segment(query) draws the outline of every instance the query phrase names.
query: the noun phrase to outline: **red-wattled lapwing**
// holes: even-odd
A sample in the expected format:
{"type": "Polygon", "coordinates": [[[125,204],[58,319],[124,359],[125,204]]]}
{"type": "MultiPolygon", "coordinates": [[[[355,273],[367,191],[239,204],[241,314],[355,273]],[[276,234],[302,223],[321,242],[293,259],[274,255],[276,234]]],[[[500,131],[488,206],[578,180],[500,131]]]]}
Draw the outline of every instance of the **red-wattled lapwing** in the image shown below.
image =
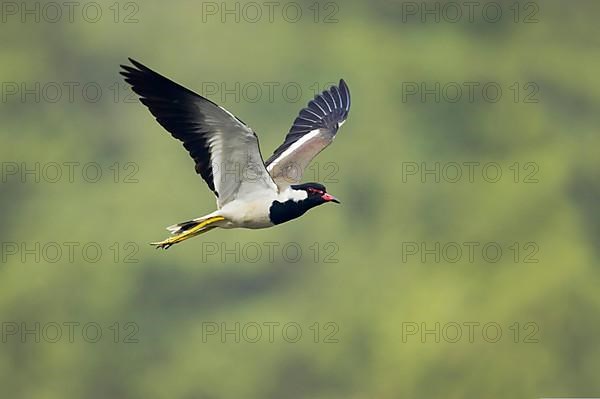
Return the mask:
{"type": "Polygon", "coordinates": [[[266,228],[297,218],[310,209],[327,202],[340,203],[335,197],[327,193],[325,187],[318,183],[299,184],[304,170],[315,156],[332,142],[339,128],[346,120],[350,107],[350,92],[344,80],[318,95],[299,113],[284,141],[265,163],[262,158],[256,134],[243,122],[225,109],[205,98],[162,76],[133,59],[129,59],[133,66],[122,65],[121,73],[156,119],[172,136],[181,141],[195,162],[195,170],[206,182],[217,198],[217,210],[205,216],[167,227],[172,236],[160,242],[151,243],[158,248],[165,248],[217,227],[224,228],[266,228]]]}

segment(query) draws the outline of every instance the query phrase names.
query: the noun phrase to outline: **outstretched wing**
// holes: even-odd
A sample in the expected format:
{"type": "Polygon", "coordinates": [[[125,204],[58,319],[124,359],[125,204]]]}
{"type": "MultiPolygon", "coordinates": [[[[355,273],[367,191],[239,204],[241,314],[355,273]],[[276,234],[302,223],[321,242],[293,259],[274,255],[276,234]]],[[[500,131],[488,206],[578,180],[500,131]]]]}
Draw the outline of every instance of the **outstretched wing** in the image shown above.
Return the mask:
{"type": "Polygon", "coordinates": [[[164,77],[133,59],[129,59],[134,66],[120,65],[124,69],[120,73],[125,77],[125,81],[131,85],[134,92],[138,94],[142,103],[147,106],[158,122],[177,139],[181,141],[194,160],[196,172],[200,174],[217,197],[217,203],[220,207],[234,199],[243,197],[264,190],[277,191],[277,187],[266,170],[261,156],[257,137],[253,131],[240,120],[223,108],[203,97],[164,77]]]}
{"type": "Polygon", "coordinates": [[[294,122],[282,145],[278,147],[266,163],[267,170],[281,191],[288,186],[300,182],[304,171],[314,157],[332,142],[339,128],[345,121],[348,115],[350,107],[350,93],[345,81],[341,79],[338,86],[332,86],[309,102],[307,107],[301,110],[294,122]]]}

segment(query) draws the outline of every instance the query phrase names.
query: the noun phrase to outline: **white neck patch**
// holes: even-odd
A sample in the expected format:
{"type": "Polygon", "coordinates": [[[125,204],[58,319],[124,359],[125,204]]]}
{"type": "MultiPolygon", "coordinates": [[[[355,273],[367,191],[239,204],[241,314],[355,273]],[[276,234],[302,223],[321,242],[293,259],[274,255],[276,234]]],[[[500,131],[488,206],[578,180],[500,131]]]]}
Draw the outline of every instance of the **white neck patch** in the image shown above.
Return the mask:
{"type": "Polygon", "coordinates": [[[308,193],[304,190],[297,190],[293,189],[289,186],[287,189],[280,194],[280,202],[284,202],[291,199],[297,202],[308,198],[308,193]]]}

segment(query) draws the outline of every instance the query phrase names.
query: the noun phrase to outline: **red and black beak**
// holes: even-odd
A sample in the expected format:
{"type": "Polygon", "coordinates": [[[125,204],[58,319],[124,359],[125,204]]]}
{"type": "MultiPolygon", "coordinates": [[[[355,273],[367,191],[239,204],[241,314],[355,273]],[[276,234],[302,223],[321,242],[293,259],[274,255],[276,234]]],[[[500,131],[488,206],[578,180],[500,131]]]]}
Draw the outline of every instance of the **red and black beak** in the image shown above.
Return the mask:
{"type": "Polygon", "coordinates": [[[340,201],[338,199],[331,195],[327,193],[324,193],[321,198],[325,201],[328,202],[333,202],[339,204],[340,204],[340,201]]]}

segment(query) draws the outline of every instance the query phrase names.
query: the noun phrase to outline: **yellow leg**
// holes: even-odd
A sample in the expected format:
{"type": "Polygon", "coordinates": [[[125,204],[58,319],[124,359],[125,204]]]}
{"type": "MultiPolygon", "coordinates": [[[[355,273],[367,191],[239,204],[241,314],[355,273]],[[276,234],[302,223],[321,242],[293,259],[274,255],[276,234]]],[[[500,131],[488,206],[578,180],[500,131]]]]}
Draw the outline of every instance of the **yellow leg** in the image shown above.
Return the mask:
{"type": "Polygon", "coordinates": [[[167,249],[171,246],[175,244],[183,241],[202,233],[210,230],[217,226],[209,226],[212,224],[219,221],[225,220],[225,218],[221,216],[216,216],[207,219],[201,222],[196,226],[184,232],[174,236],[168,238],[164,240],[159,242],[154,242],[150,244],[160,248],[167,249]]]}

